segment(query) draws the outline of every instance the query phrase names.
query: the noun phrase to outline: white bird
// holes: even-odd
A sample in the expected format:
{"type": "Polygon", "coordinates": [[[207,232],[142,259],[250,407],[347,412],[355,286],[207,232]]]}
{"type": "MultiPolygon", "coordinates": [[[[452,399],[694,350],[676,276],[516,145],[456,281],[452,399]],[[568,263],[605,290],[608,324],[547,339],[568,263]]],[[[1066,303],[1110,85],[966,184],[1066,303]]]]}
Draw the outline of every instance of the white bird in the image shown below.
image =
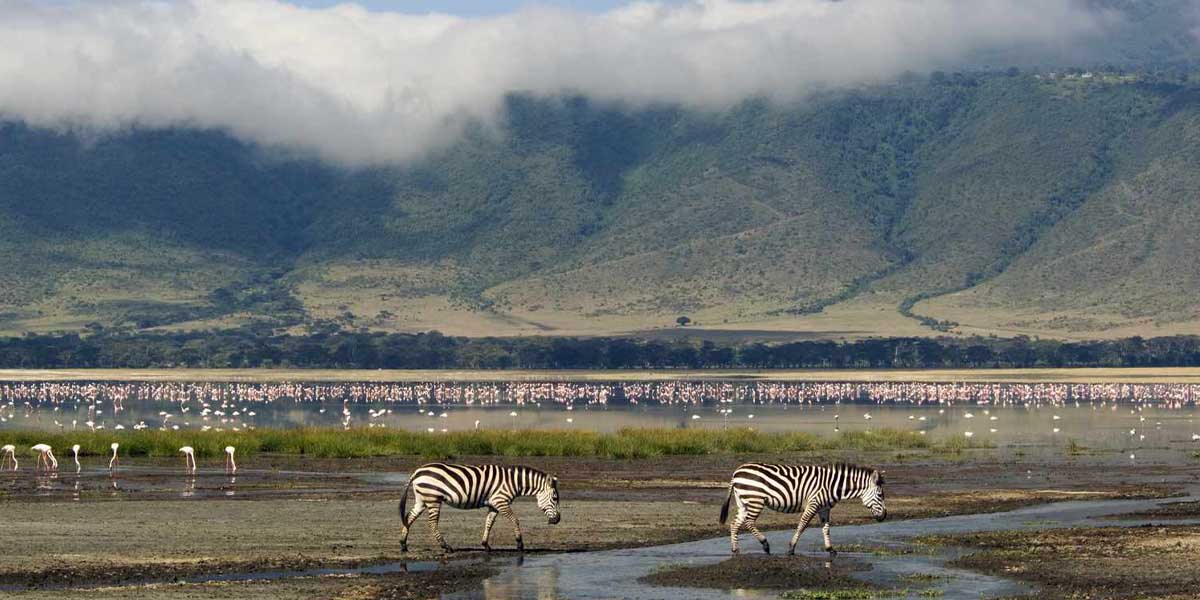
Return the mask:
{"type": "Polygon", "coordinates": [[[1194,434],[1196,433],[1192,434],[1191,439],[1193,441],[1200,441],[1200,434],[1194,434]]]}
{"type": "Polygon", "coordinates": [[[39,453],[38,467],[45,465],[46,470],[57,470],[57,460],[53,457],[52,448],[49,444],[40,443],[31,447],[32,451],[39,453]]]}
{"type": "Polygon", "coordinates": [[[566,421],[568,424],[572,424],[573,422],[573,418],[568,417],[566,420],[566,421]]]}
{"type": "Polygon", "coordinates": [[[998,432],[998,429],[994,428],[990,428],[989,431],[990,433],[994,433],[993,434],[998,432]]]}
{"type": "Polygon", "coordinates": [[[72,445],[72,450],[74,459],[74,463],[76,464],[77,469],[77,473],[81,471],[81,466],[79,462],[78,455],[81,446],[78,444],[72,445]]]}
{"type": "Polygon", "coordinates": [[[872,416],[868,413],[867,413],[863,415],[863,418],[866,420],[871,420],[872,418],[872,416]]]}
{"type": "Polygon", "coordinates": [[[476,419],[474,422],[474,429],[477,430],[479,429],[480,424],[480,420],[476,419]]]}
{"type": "Polygon", "coordinates": [[[967,411],[964,415],[964,418],[969,419],[975,418],[974,417],[974,415],[972,413],[968,412],[967,411]]]}
{"type": "Polygon", "coordinates": [[[184,446],[179,449],[179,452],[184,454],[185,458],[185,471],[191,473],[195,473],[196,467],[194,456],[194,449],[190,446],[184,446]]]}
{"type": "Polygon", "coordinates": [[[11,459],[13,464],[13,471],[17,470],[18,464],[15,454],[15,446],[11,444],[7,444],[0,448],[4,453],[3,461],[0,466],[7,464],[8,459],[11,459]]]}
{"type": "Polygon", "coordinates": [[[1055,427],[1054,429],[1053,427],[1053,433],[1058,433],[1060,432],[1060,428],[1055,427]]]}
{"type": "Polygon", "coordinates": [[[236,473],[237,467],[234,459],[235,449],[233,446],[227,446],[223,449],[226,455],[226,470],[231,473],[236,473]]]}
{"type": "Polygon", "coordinates": [[[967,432],[964,432],[965,437],[969,437],[967,438],[973,437],[974,433],[970,431],[965,431],[967,432]]]}
{"type": "Polygon", "coordinates": [[[119,443],[113,442],[110,446],[112,453],[109,464],[110,471],[115,469],[119,465],[119,461],[118,454],[119,443]]]}
{"type": "Polygon", "coordinates": [[[1062,418],[1058,415],[1053,415],[1052,418],[1052,420],[1059,420],[1062,418]]]}
{"type": "Polygon", "coordinates": [[[701,418],[700,415],[692,415],[692,420],[698,420],[701,418]]]}

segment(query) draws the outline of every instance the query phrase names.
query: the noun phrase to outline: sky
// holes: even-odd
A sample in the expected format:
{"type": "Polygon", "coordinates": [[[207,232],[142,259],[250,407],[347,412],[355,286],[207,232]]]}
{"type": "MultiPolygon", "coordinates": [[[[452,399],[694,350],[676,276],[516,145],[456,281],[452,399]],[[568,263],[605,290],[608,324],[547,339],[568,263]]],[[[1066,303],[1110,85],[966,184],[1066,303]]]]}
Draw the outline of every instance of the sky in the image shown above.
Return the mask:
{"type": "MultiPolygon", "coordinates": [[[[389,11],[416,14],[435,12],[447,13],[460,16],[491,16],[509,13],[525,7],[534,6],[547,6],[593,13],[602,12],[627,4],[629,0],[543,0],[537,1],[521,0],[360,0],[356,3],[372,11],[389,11]]],[[[346,0],[289,0],[292,4],[312,8],[325,8],[346,2],[346,0]]]]}
{"type": "Polygon", "coordinates": [[[481,122],[501,131],[503,101],[512,92],[547,97],[580,94],[613,106],[635,108],[663,102],[717,112],[753,96],[780,103],[800,102],[816,91],[888,81],[902,73],[952,68],[974,54],[1000,48],[1056,48],[1097,40],[1116,25],[1114,15],[1075,0],[686,0],[627,4],[554,1],[493,13],[485,0],[367,0],[369,6],[305,0],[0,0],[0,82],[0,119],[98,135],[138,128],[190,127],[221,130],[251,143],[309,153],[332,163],[350,166],[407,163],[454,143],[469,124],[481,122]]]}

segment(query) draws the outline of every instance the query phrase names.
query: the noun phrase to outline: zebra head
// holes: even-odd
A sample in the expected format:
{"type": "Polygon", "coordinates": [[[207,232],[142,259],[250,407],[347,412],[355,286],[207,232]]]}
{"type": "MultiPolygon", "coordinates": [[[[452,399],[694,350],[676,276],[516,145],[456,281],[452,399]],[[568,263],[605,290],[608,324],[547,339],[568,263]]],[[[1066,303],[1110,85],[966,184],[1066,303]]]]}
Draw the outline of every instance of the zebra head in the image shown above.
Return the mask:
{"type": "Polygon", "coordinates": [[[887,515],[885,504],[883,485],[884,486],[883,471],[872,470],[869,475],[866,487],[862,491],[860,495],[863,505],[871,511],[877,521],[882,521],[886,519],[887,515]]]}
{"type": "Polygon", "coordinates": [[[547,476],[542,485],[538,490],[536,495],[538,506],[546,515],[548,519],[548,523],[552,525],[560,522],[558,482],[557,478],[552,476],[547,476]]]}

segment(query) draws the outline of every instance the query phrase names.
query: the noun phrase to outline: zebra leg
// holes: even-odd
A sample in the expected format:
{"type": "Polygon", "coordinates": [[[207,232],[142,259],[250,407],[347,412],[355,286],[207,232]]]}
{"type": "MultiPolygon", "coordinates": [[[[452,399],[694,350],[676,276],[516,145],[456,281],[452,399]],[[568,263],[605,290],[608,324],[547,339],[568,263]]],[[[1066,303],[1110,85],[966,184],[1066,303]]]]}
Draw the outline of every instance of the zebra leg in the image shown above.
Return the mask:
{"type": "Polygon", "coordinates": [[[746,508],[740,498],[735,497],[738,510],[737,515],[730,522],[730,530],[731,552],[735,555],[739,553],[739,533],[746,519],[746,508]]]}
{"type": "Polygon", "coordinates": [[[824,549],[829,553],[830,559],[836,556],[837,552],[832,545],[830,535],[831,522],[830,513],[830,508],[825,508],[817,512],[823,524],[822,528],[824,544],[824,549]]]}
{"type": "Polygon", "coordinates": [[[501,500],[495,504],[496,510],[512,523],[515,531],[517,548],[518,552],[524,552],[524,547],[523,538],[518,519],[507,501],[501,500]]]}
{"type": "Polygon", "coordinates": [[[766,554],[770,554],[770,548],[769,543],[766,537],[756,526],[756,521],[762,510],[763,506],[758,504],[748,507],[746,519],[745,523],[747,528],[761,545],[766,554]]]}
{"type": "Polygon", "coordinates": [[[424,503],[419,495],[416,495],[415,504],[408,514],[402,518],[401,547],[401,552],[407,552],[408,548],[407,540],[410,532],[411,526],[426,508],[424,503]]]}
{"type": "Polygon", "coordinates": [[[489,506],[482,537],[482,546],[486,551],[490,551],[491,549],[489,542],[490,534],[496,518],[499,513],[497,510],[489,506]]]}
{"type": "Polygon", "coordinates": [[[452,547],[447,543],[443,535],[440,531],[438,523],[440,514],[441,502],[435,502],[429,504],[427,511],[428,520],[435,539],[446,553],[454,552],[452,547]]]}
{"type": "Polygon", "coordinates": [[[797,528],[791,540],[789,548],[788,555],[791,556],[795,554],[795,548],[801,536],[808,526],[811,521],[814,517],[816,512],[816,507],[810,505],[803,513],[797,528]]]}

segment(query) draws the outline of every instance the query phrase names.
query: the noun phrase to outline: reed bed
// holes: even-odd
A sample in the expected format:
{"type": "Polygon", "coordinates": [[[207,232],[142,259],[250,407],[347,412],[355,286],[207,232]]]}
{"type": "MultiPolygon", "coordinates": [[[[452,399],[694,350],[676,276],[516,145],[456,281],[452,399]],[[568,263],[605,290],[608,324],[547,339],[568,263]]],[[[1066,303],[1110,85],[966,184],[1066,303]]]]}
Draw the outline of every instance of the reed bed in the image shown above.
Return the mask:
{"type": "Polygon", "coordinates": [[[180,446],[193,446],[198,457],[221,457],[225,446],[236,446],[239,456],[260,453],[303,455],[324,458],[351,458],[396,456],[419,456],[429,458],[447,458],[457,456],[525,456],[592,457],[619,459],[685,455],[776,453],[834,450],[872,451],[922,449],[955,451],[987,445],[955,438],[935,443],[913,432],[884,429],[870,432],[846,432],[825,437],[806,433],[764,433],[745,428],[723,430],[630,428],[611,433],[558,430],[484,430],[464,432],[433,433],[373,428],[340,429],[330,428],[301,428],[293,429],[261,429],[239,432],[162,431],[158,430],[81,432],[0,431],[0,443],[17,445],[19,453],[38,443],[50,443],[61,457],[74,444],[81,445],[80,455],[109,455],[111,442],[119,442],[122,456],[177,456],[180,446]]]}

